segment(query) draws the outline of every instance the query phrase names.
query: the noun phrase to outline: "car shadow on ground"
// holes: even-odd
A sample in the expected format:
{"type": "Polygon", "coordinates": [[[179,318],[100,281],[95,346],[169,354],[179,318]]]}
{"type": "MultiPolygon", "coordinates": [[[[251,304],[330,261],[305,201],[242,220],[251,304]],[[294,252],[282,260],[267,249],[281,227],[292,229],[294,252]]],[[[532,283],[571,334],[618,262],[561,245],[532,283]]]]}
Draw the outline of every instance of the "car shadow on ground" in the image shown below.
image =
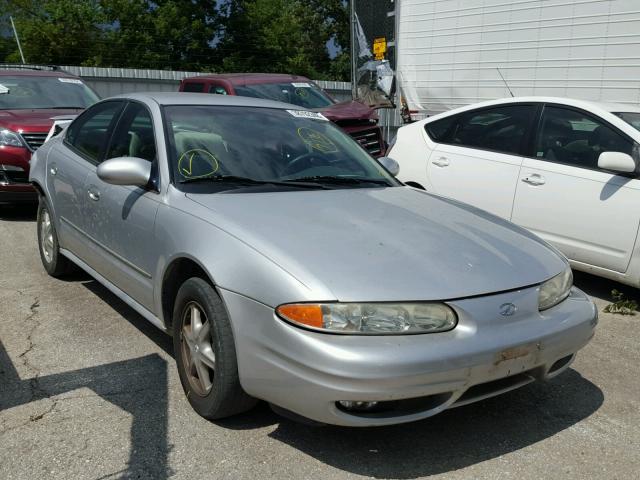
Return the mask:
{"type": "Polygon", "coordinates": [[[471,405],[446,411],[429,419],[413,423],[388,427],[358,429],[337,427],[311,427],[280,418],[263,406],[247,414],[217,423],[222,426],[233,429],[250,429],[277,423],[276,429],[269,436],[336,468],[355,474],[379,478],[408,479],[453,471],[516,451],[553,436],[592,415],[603,404],[604,396],[601,390],[574,370],[570,369],[552,381],[533,384],[516,391],[471,405]]]}
{"type": "Polygon", "coordinates": [[[37,214],[37,204],[19,205],[4,205],[0,204],[0,220],[12,222],[32,222],[36,220],[37,214]]]}

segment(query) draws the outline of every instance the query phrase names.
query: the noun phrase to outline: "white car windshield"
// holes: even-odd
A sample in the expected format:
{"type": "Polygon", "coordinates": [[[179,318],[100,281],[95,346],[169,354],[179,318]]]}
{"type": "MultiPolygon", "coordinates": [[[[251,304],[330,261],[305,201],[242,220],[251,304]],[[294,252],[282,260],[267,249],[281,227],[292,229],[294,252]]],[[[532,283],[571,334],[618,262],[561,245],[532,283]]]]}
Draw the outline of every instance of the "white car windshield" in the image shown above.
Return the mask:
{"type": "Polygon", "coordinates": [[[197,183],[200,190],[217,191],[223,186],[227,188],[235,182],[244,186],[249,183],[260,184],[273,183],[302,186],[328,188],[357,188],[377,186],[397,186],[398,182],[354,140],[320,114],[308,111],[250,107],[191,106],[165,106],[164,110],[169,138],[169,157],[172,161],[174,183],[180,185],[197,183]]]}
{"type": "Polygon", "coordinates": [[[640,113],[632,112],[614,112],[614,114],[635,128],[635,129],[640,131],[640,113]]]}

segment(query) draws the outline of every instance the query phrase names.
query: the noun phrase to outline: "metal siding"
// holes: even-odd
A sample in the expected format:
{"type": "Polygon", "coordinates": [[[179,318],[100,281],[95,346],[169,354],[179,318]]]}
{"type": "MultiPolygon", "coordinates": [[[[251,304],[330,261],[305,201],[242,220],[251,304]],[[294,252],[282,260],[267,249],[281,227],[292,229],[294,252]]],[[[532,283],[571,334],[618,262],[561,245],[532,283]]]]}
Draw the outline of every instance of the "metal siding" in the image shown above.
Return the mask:
{"type": "Polygon", "coordinates": [[[410,108],[435,113],[475,102],[510,96],[497,71],[498,66],[515,95],[551,95],[612,102],[639,103],[640,95],[637,80],[640,74],[640,3],[636,0],[515,0],[509,3],[502,0],[404,0],[400,3],[398,68],[404,92],[410,102],[410,108]]]}

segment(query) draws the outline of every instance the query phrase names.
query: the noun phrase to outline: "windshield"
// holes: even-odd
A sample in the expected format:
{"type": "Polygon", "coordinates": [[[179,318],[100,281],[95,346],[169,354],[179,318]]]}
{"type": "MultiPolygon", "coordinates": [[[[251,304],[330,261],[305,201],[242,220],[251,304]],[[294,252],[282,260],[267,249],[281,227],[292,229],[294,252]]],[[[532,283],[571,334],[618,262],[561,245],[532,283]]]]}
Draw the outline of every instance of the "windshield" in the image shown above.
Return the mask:
{"type": "Polygon", "coordinates": [[[315,109],[327,107],[334,103],[330,97],[321,89],[315,84],[308,82],[292,82],[290,83],[277,83],[259,84],[240,86],[234,86],[237,95],[258,98],[268,99],[293,104],[308,109],[315,109]]]}
{"type": "Polygon", "coordinates": [[[614,112],[614,114],[635,128],[635,129],[640,131],[640,113],[630,112],[614,112]]]}
{"type": "Polygon", "coordinates": [[[397,181],[360,147],[357,143],[321,115],[314,112],[251,107],[191,106],[165,106],[164,110],[174,182],[181,190],[203,192],[216,192],[224,189],[305,188],[365,188],[400,185],[397,181]],[[264,182],[279,182],[266,186],[264,182]]]}
{"type": "Polygon", "coordinates": [[[75,78],[42,76],[4,76],[0,77],[0,91],[4,91],[3,86],[9,91],[0,95],[0,109],[45,109],[56,108],[60,109],[69,108],[83,109],[91,105],[99,100],[96,94],[80,80],[75,78]]]}

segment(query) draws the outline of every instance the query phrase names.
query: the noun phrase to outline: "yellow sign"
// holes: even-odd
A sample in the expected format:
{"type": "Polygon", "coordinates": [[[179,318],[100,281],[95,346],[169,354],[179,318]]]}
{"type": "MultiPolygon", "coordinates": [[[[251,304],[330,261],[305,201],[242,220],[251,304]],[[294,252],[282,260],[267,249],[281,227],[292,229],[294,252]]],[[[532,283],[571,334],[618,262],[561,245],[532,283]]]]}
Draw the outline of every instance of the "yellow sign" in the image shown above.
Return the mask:
{"type": "Polygon", "coordinates": [[[387,43],[385,37],[381,37],[379,38],[375,38],[373,44],[373,52],[376,60],[384,60],[387,49],[387,43]]]}

